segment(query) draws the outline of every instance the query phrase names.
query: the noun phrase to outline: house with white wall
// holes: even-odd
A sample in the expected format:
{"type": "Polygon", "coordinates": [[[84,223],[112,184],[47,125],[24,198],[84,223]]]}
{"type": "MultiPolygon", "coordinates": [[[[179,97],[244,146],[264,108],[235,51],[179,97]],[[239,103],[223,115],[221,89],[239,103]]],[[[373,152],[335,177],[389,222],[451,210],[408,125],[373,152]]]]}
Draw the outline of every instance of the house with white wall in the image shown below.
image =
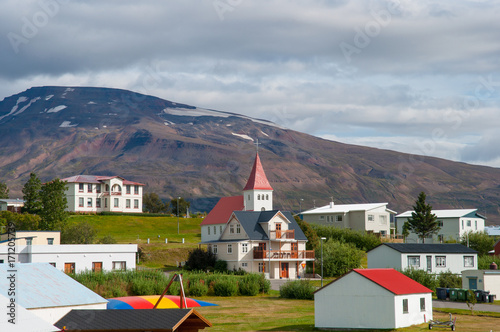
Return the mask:
{"type": "Polygon", "coordinates": [[[286,278],[294,279],[305,275],[305,265],[307,261],[314,261],[314,251],[308,251],[305,247],[307,239],[295,220],[290,213],[277,210],[273,210],[273,190],[266,176],[258,154],[257,154],[248,180],[243,190],[243,195],[221,198],[217,204],[210,212],[201,224],[201,244],[207,245],[207,249],[213,251],[219,259],[227,261],[229,269],[242,269],[248,272],[260,272],[273,279],[286,278]]]}
{"type": "Polygon", "coordinates": [[[0,211],[9,211],[17,213],[21,213],[21,210],[24,205],[25,201],[21,199],[0,199],[0,211]]]}
{"type": "Polygon", "coordinates": [[[410,268],[424,270],[430,273],[438,273],[450,271],[455,274],[459,274],[466,269],[477,269],[478,260],[476,251],[460,244],[433,244],[389,243],[384,243],[367,252],[368,268],[393,268],[399,270],[403,270],[410,268]]]}
{"type": "Polygon", "coordinates": [[[135,270],[136,264],[137,244],[76,244],[54,245],[23,245],[15,245],[15,253],[9,252],[9,246],[0,246],[0,265],[5,264],[9,261],[9,256],[14,257],[16,263],[48,263],[57,269],[69,273],[78,273],[86,271],[116,271],[135,270]]]}
{"type": "Polygon", "coordinates": [[[354,269],[314,293],[315,328],[324,329],[396,329],[426,322],[432,319],[432,291],[394,269],[354,269]]]}
{"type": "Polygon", "coordinates": [[[391,228],[394,233],[394,228],[391,224],[391,216],[397,213],[387,208],[388,203],[347,204],[335,204],[333,201],[328,205],[307,210],[301,213],[302,219],[311,224],[327,225],[339,228],[344,228],[361,231],[372,232],[381,236],[385,237],[391,234],[391,228]]]}
{"type": "MultiPolygon", "coordinates": [[[[62,272],[48,264],[32,263],[34,264],[16,264],[14,269],[6,264],[0,264],[0,294],[8,298],[12,298],[12,295],[8,295],[11,281],[7,277],[13,274],[16,274],[15,283],[15,288],[16,292],[15,299],[16,303],[41,319],[51,324],[55,323],[70,311],[74,309],[98,309],[105,310],[108,301],[90,290],[62,272]]],[[[22,315],[17,318],[22,319],[22,315]]],[[[28,331],[37,331],[35,330],[25,330],[28,331]]]]}
{"type": "Polygon", "coordinates": [[[13,242],[16,246],[25,245],[60,245],[60,231],[28,231],[18,230],[13,233],[6,233],[0,234],[0,245],[8,245],[9,242],[13,242]]]}
{"type": "MultiPolygon", "coordinates": [[[[436,215],[439,226],[441,227],[437,234],[425,239],[425,243],[442,243],[448,240],[454,240],[459,241],[464,234],[471,232],[481,232],[485,230],[485,223],[486,217],[478,213],[476,209],[450,209],[448,210],[432,210],[431,212],[436,215]]],[[[412,215],[412,211],[407,211],[395,216],[398,229],[401,231],[404,224],[412,215]]],[[[406,242],[411,243],[423,242],[415,233],[411,232],[406,238],[406,242]]]]}
{"type": "Polygon", "coordinates": [[[73,212],[94,213],[106,211],[115,212],[142,213],[142,206],[143,190],[144,184],[127,180],[118,176],[77,175],[60,180],[67,182],[65,192],[68,204],[67,211],[73,212]]]}
{"type": "Polygon", "coordinates": [[[479,290],[488,291],[492,294],[497,296],[497,301],[500,296],[500,270],[491,269],[487,270],[466,270],[462,271],[462,288],[464,289],[479,290]]]}

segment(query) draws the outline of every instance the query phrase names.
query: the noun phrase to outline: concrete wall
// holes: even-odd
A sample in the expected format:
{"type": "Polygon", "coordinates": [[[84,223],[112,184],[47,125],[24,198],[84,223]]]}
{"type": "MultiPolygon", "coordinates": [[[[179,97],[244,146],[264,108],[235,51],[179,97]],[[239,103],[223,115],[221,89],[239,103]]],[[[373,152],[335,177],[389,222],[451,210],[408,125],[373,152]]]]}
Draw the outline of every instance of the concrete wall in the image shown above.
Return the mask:
{"type": "Polygon", "coordinates": [[[494,294],[497,295],[497,301],[500,296],[500,270],[463,270],[462,273],[462,288],[469,289],[469,279],[473,278],[477,279],[477,289],[480,290],[490,291],[490,294],[494,294]]]}
{"type": "Polygon", "coordinates": [[[396,324],[395,328],[400,328],[409,326],[417,324],[421,324],[432,319],[432,297],[431,293],[426,293],[424,294],[420,294],[398,295],[394,297],[394,304],[395,310],[396,324]],[[404,298],[408,300],[408,313],[403,313],[403,302],[404,298]],[[420,305],[421,298],[425,298],[425,310],[421,310],[420,305]]]}
{"type": "Polygon", "coordinates": [[[401,253],[384,245],[380,245],[367,253],[368,268],[393,268],[397,270],[402,270],[402,262],[401,253]]]}
{"type": "Polygon", "coordinates": [[[266,211],[273,210],[273,190],[248,190],[243,192],[245,211],[266,211]]]}

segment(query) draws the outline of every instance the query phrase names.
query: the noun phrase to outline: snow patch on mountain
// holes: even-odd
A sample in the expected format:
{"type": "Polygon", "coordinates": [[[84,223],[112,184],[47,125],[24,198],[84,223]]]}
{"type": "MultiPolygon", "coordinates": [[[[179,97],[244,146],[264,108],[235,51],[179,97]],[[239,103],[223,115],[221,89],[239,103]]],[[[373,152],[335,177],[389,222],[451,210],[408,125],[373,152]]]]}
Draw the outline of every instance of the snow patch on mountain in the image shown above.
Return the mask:
{"type": "Polygon", "coordinates": [[[53,108],[51,108],[46,112],[49,113],[56,113],[68,107],[65,105],[59,105],[61,106],[57,106],[53,108]]]}
{"type": "Polygon", "coordinates": [[[73,124],[72,126],[71,121],[63,121],[59,127],[64,128],[75,127],[79,124],[73,124]]]}
{"type": "Polygon", "coordinates": [[[240,134],[232,133],[232,135],[237,136],[241,138],[249,140],[254,141],[254,139],[250,137],[249,136],[244,134],[240,134]]]}
{"type": "Polygon", "coordinates": [[[66,88],[64,92],[61,96],[61,98],[65,98],[68,92],[71,92],[75,90],[76,89],[70,88],[66,88]]]}
{"type": "Polygon", "coordinates": [[[55,96],[53,95],[49,95],[45,97],[46,102],[47,101],[51,99],[51,98],[55,96]]]}

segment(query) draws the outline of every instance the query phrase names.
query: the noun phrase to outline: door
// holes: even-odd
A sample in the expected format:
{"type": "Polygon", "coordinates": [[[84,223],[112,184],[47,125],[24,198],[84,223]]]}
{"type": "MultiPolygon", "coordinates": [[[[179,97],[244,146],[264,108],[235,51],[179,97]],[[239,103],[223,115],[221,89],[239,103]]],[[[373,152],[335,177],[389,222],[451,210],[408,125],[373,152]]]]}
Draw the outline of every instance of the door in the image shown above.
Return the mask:
{"type": "Polygon", "coordinates": [[[432,272],[432,256],[428,256],[426,257],[427,259],[427,272],[432,272]]]}
{"type": "Polygon", "coordinates": [[[101,272],[102,270],[102,262],[93,262],[92,265],[92,271],[95,272],[101,272]]]}
{"type": "Polygon", "coordinates": [[[291,257],[296,259],[297,257],[298,259],[298,243],[292,243],[291,246],[291,257]]]}
{"type": "Polygon", "coordinates": [[[281,263],[281,275],[280,273],[281,278],[289,278],[289,263],[281,263]]]}
{"type": "Polygon", "coordinates": [[[64,272],[68,274],[76,272],[75,271],[75,263],[65,263],[64,266],[64,272]]]}
{"type": "Polygon", "coordinates": [[[276,239],[280,239],[281,237],[281,223],[276,223],[276,239]]]}
{"type": "Polygon", "coordinates": [[[477,278],[469,278],[469,289],[474,290],[478,289],[477,288],[477,278]]]}

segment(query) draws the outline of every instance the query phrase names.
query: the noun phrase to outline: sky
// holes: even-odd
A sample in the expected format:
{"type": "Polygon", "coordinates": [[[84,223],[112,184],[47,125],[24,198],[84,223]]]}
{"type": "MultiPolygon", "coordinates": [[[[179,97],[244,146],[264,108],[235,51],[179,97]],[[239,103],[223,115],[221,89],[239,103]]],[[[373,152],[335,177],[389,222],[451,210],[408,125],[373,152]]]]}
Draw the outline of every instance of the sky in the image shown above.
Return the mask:
{"type": "Polygon", "coordinates": [[[331,140],[496,167],[500,165],[500,1],[420,1],[246,0],[155,0],[151,1],[61,0],[1,0],[0,12],[0,100],[35,86],[57,85],[70,86],[94,86],[127,89],[198,107],[238,113],[275,122],[288,128],[331,140]]]}

